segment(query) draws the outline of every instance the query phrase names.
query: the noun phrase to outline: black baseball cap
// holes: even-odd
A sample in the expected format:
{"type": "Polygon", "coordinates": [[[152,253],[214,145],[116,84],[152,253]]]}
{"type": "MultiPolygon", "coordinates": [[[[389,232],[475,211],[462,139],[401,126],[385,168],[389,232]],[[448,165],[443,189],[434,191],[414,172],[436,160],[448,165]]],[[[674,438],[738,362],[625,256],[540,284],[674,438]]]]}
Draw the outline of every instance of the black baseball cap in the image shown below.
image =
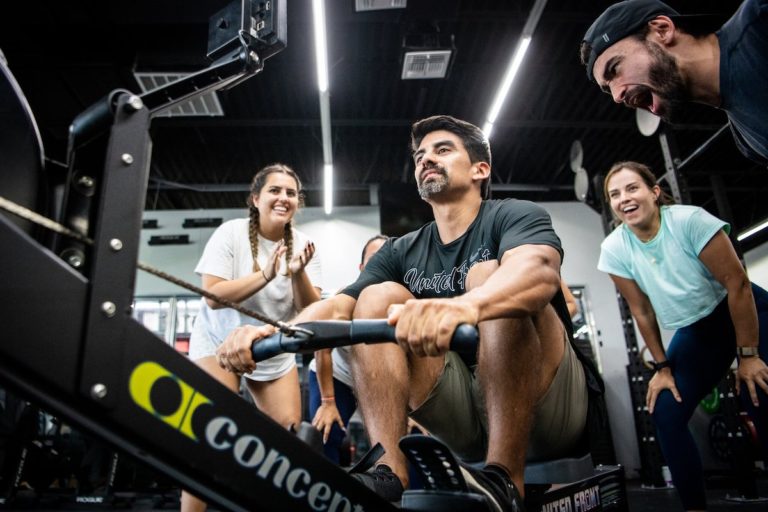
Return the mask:
{"type": "Polygon", "coordinates": [[[714,21],[720,22],[722,20],[709,15],[681,15],[675,10],[666,4],[658,0],[625,0],[609,6],[593,23],[584,36],[583,41],[591,45],[591,50],[586,67],[587,77],[594,82],[593,69],[596,59],[608,48],[622,39],[635,33],[644,25],[658,16],[663,15],[670,17],[674,21],[700,20],[710,27],[715,27],[714,21]]]}

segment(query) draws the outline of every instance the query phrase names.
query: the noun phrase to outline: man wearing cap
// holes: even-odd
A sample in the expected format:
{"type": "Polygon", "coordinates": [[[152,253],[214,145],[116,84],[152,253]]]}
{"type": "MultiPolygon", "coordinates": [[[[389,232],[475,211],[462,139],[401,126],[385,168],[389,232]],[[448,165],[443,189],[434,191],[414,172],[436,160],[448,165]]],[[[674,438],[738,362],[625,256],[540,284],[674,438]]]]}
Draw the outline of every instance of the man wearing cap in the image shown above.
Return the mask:
{"type": "Polygon", "coordinates": [[[617,102],[632,108],[642,108],[668,120],[683,102],[703,103],[724,110],[728,116],[736,144],[745,156],[764,164],[768,162],[768,0],[746,0],[732,17],[716,31],[712,23],[713,17],[705,15],[683,15],[658,0],[625,0],[609,7],[594,22],[585,35],[580,50],[582,63],[586,65],[588,78],[597,84],[617,102]]]}

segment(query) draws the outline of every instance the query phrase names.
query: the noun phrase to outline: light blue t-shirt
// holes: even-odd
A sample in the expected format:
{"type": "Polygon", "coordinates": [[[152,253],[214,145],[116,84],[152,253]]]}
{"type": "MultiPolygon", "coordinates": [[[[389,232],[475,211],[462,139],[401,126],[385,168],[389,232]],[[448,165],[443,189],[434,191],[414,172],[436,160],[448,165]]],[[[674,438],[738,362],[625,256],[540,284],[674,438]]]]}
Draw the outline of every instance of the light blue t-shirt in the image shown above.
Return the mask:
{"type": "Polygon", "coordinates": [[[687,205],[674,205],[661,207],[661,226],[655,237],[647,242],[641,242],[625,224],[620,225],[602,242],[598,270],[635,281],[651,302],[659,322],[665,329],[675,329],[689,325],[711,313],[727,294],[726,290],[712,275],[698,257],[699,253],[720,229],[730,232],[730,226],[699,207],[687,205]]]}

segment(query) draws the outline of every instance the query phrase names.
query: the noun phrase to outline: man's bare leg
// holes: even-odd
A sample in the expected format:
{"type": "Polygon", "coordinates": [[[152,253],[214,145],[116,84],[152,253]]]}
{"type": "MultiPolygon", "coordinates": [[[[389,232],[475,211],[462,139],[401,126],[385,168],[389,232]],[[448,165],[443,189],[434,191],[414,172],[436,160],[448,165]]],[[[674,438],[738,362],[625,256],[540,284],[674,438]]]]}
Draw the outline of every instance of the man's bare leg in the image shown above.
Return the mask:
{"type": "MultiPolygon", "coordinates": [[[[443,369],[443,357],[429,358],[413,357],[410,363],[402,349],[394,343],[353,346],[352,369],[355,390],[371,444],[381,443],[386,452],[379,462],[389,466],[406,488],[408,483],[408,471],[405,458],[398,446],[399,439],[407,433],[407,406],[414,408],[424,401],[434,386],[443,369]]],[[[354,314],[354,318],[385,318],[390,304],[401,304],[414,297],[402,286],[395,283],[382,283],[365,289],[359,297],[354,314]]]]}
{"type": "MultiPolygon", "coordinates": [[[[479,325],[481,339],[478,357],[478,372],[488,418],[488,446],[487,463],[499,465],[506,469],[519,492],[523,493],[525,457],[536,404],[550,386],[564,353],[564,338],[563,327],[552,306],[548,306],[534,318],[502,319],[483,322],[479,325]]],[[[480,286],[499,265],[493,261],[476,265],[471,269],[468,280],[468,288],[480,286]]]]}

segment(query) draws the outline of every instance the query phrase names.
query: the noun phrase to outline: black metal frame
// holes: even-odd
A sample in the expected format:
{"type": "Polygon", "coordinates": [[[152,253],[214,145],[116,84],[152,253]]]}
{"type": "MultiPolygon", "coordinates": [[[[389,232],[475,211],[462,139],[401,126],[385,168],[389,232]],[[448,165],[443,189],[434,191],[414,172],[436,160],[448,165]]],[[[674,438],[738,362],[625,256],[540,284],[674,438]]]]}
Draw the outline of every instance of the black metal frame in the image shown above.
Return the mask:
{"type": "Polygon", "coordinates": [[[354,480],[279,425],[221,385],[134,320],[131,313],[142,214],[147,185],[151,147],[149,132],[151,114],[202,92],[230,86],[258,73],[263,66],[257,54],[243,42],[243,46],[203,71],[140,97],[125,91],[116,91],[75,119],[70,134],[70,186],[64,206],[63,220],[93,240],[92,247],[68,240],[58,243],[55,251],[80,255],[68,263],[15,226],[8,217],[0,215],[0,280],[3,284],[0,312],[4,328],[0,348],[0,381],[166,474],[205,499],[232,510],[313,510],[324,505],[330,510],[396,510],[390,504],[354,480]],[[74,177],[89,177],[79,183],[74,177]]]}
{"type": "MultiPolygon", "coordinates": [[[[228,390],[131,318],[130,309],[139,226],[142,194],[136,194],[137,179],[130,189],[121,189],[105,181],[105,197],[118,192],[122,196],[99,221],[91,277],[80,276],[57,257],[0,216],[0,245],[14,250],[2,250],[0,277],[6,290],[1,301],[5,337],[0,347],[0,378],[15,389],[165,473],[206,499],[232,510],[312,510],[306,494],[313,484],[319,497],[369,509],[394,510],[392,506],[350,478],[343,471],[314,452],[280,426],[228,390]],[[113,237],[123,240],[123,250],[115,252],[108,245],[113,237]],[[140,213],[131,219],[130,210],[140,213]]],[[[105,174],[133,174],[117,165],[105,174]]],[[[125,150],[125,145],[116,142],[109,154],[125,150]]]]}

